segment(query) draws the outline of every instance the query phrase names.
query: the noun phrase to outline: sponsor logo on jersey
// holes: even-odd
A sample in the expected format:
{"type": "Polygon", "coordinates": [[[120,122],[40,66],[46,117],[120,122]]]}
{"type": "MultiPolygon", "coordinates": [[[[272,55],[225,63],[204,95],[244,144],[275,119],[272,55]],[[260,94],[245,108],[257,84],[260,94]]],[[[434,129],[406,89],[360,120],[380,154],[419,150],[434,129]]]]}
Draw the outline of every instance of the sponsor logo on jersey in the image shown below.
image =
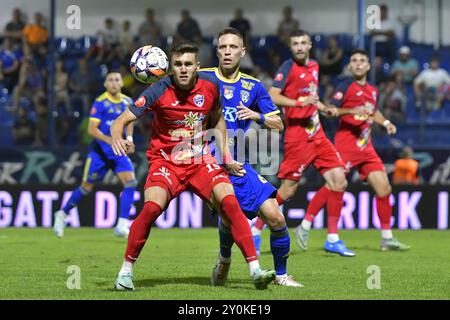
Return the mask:
{"type": "Polygon", "coordinates": [[[173,103],[171,103],[171,106],[177,106],[180,102],[181,101],[177,100],[173,103]]]}
{"type": "Polygon", "coordinates": [[[250,91],[253,89],[255,84],[251,82],[245,80],[241,80],[242,88],[247,90],[250,91]]]}
{"type": "Polygon", "coordinates": [[[153,173],[153,176],[163,176],[171,185],[172,183],[172,182],[170,178],[169,179],[170,173],[167,168],[163,167],[161,167],[160,169],[159,167],[159,172],[153,173]]]}
{"type": "Polygon", "coordinates": [[[198,125],[200,123],[207,117],[201,113],[194,113],[191,111],[190,110],[189,114],[185,114],[183,120],[180,120],[174,121],[174,123],[179,125],[183,125],[192,129],[198,125]]]}
{"type": "Polygon", "coordinates": [[[231,122],[235,122],[237,118],[236,114],[237,110],[238,109],[234,107],[224,106],[224,110],[223,108],[224,113],[224,117],[225,121],[231,122]]]}
{"type": "Polygon", "coordinates": [[[199,94],[197,94],[193,99],[194,102],[197,107],[202,107],[204,104],[205,100],[203,95],[199,94]]]}
{"type": "Polygon", "coordinates": [[[363,95],[363,91],[359,91],[355,94],[358,96],[362,96],[363,95]]]}
{"type": "Polygon", "coordinates": [[[146,100],[145,96],[141,96],[136,100],[135,105],[136,107],[140,108],[144,106],[146,102],[146,100]]]}
{"type": "Polygon", "coordinates": [[[283,78],[283,74],[282,73],[278,73],[275,78],[275,81],[281,81],[283,78]]]}
{"type": "Polygon", "coordinates": [[[244,90],[241,90],[240,93],[241,100],[246,103],[249,101],[249,96],[250,98],[249,92],[244,90]]]}

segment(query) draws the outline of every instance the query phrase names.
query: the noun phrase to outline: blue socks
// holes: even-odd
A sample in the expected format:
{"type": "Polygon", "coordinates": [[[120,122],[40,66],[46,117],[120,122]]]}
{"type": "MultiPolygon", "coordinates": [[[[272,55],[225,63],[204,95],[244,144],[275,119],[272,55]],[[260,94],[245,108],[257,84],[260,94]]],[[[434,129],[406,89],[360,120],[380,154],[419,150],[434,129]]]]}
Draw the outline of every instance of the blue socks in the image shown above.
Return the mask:
{"type": "Polygon", "coordinates": [[[128,219],[130,212],[131,207],[134,201],[134,193],[136,189],[137,184],[137,180],[133,180],[126,183],[125,183],[123,191],[120,197],[120,215],[119,213],[120,218],[128,219]]]}
{"type": "Polygon", "coordinates": [[[273,257],[274,261],[274,265],[277,275],[283,275],[287,273],[287,260],[289,255],[290,247],[290,237],[288,232],[287,225],[281,229],[277,230],[271,230],[270,241],[271,250],[273,257]]]}
{"type": "Polygon", "coordinates": [[[230,258],[231,256],[231,249],[233,245],[234,241],[233,236],[232,238],[231,230],[224,226],[222,222],[220,220],[219,228],[220,248],[220,255],[224,258],[230,258]]]}
{"type": "Polygon", "coordinates": [[[68,214],[70,210],[76,206],[83,196],[88,194],[90,192],[89,191],[80,186],[76,189],[75,189],[71,195],[71,196],[65,205],[62,209],[66,214],[68,214]]]}

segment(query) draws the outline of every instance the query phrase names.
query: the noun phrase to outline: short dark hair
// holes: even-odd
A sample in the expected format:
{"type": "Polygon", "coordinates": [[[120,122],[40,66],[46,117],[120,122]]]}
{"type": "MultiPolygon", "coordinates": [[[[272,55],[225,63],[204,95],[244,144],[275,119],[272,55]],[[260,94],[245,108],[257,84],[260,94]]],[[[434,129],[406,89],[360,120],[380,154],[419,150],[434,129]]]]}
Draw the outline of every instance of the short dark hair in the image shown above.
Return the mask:
{"type": "Polygon", "coordinates": [[[311,39],[311,35],[305,30],[301,29],[298,29],[294,30],[290,33],[289,38],[296,37],[298,37],[305,36],[305,35],[309,37],[309,39],[311,39]]]}
{"type": "Polygon", "coordinates": [[[367,51],[366,50],[361,48],[356,48],[358,49],[355,49],[351,52],[350,57],[356,54],[360,54],[366,56],[369,60],[369,55],[367,51]]]}
{"type": "Polygon", "coordinates": [[[222,30],[222,31],[218,33],[217,38],[218,39],[222,36],[228,34],[232,34],[237,36],[242,40],[243,40],[243,36],[241,32],[237,29],[232,27],[226,27],[226,28],[222,30]]]}
{"type": "Polygon", "coordinates": [[[187,53],[191,53],[195,54],[196,57],[198,57],[198,53],[199,51],[198,46],[193,43],[189,43],[185,42],[183,43],[181,43],[171,49],[170,56],[170,58],[171,60],[174,55],[179,55],[187,53]]]}

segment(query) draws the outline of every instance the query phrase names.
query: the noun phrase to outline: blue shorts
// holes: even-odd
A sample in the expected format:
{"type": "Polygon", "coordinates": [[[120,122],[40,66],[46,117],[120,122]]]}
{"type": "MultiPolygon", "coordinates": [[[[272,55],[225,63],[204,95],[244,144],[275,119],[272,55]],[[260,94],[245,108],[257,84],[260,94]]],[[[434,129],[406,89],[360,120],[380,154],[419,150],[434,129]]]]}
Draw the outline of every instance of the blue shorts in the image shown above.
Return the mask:
{"type": "Polygon", "coordinates": [[[83,182],[95,183],[96,182],[103,179],[104,175],[108,172],[109,169],[113,170],[116,174],[120,172],[134,171],[133,164],[128,156],[106,156],[103,152],[90,151],[87,156],[83,174],[83,182]]]}
{"type": "Polygon", "coordinates": [[[263,203],[270,198],[275,198],[277,189],[270,184],[265,178],[258,174],[250,164],[244,164],[244,169],[246,170],[246,174],[242,177],[232,176],[230,174],[230,179],[233,185],[236,196],[242,209],[246,215],[252,214],[256,214],[263,203]]]}

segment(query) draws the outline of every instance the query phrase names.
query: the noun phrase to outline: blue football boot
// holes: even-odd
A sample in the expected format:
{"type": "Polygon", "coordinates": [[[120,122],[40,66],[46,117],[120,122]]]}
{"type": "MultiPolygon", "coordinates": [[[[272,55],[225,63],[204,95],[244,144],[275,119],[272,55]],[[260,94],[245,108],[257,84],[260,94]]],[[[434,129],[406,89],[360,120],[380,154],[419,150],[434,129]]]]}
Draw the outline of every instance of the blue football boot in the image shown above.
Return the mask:
{"type": "Polygon", "coordinates": [[[325,251],[332,253],[335,253],[345,257],[354,257],[355,253],[347,248],[341,239],[339,241],[332,243],[328,241],[325,242],[324,247],[325,251]]]}

